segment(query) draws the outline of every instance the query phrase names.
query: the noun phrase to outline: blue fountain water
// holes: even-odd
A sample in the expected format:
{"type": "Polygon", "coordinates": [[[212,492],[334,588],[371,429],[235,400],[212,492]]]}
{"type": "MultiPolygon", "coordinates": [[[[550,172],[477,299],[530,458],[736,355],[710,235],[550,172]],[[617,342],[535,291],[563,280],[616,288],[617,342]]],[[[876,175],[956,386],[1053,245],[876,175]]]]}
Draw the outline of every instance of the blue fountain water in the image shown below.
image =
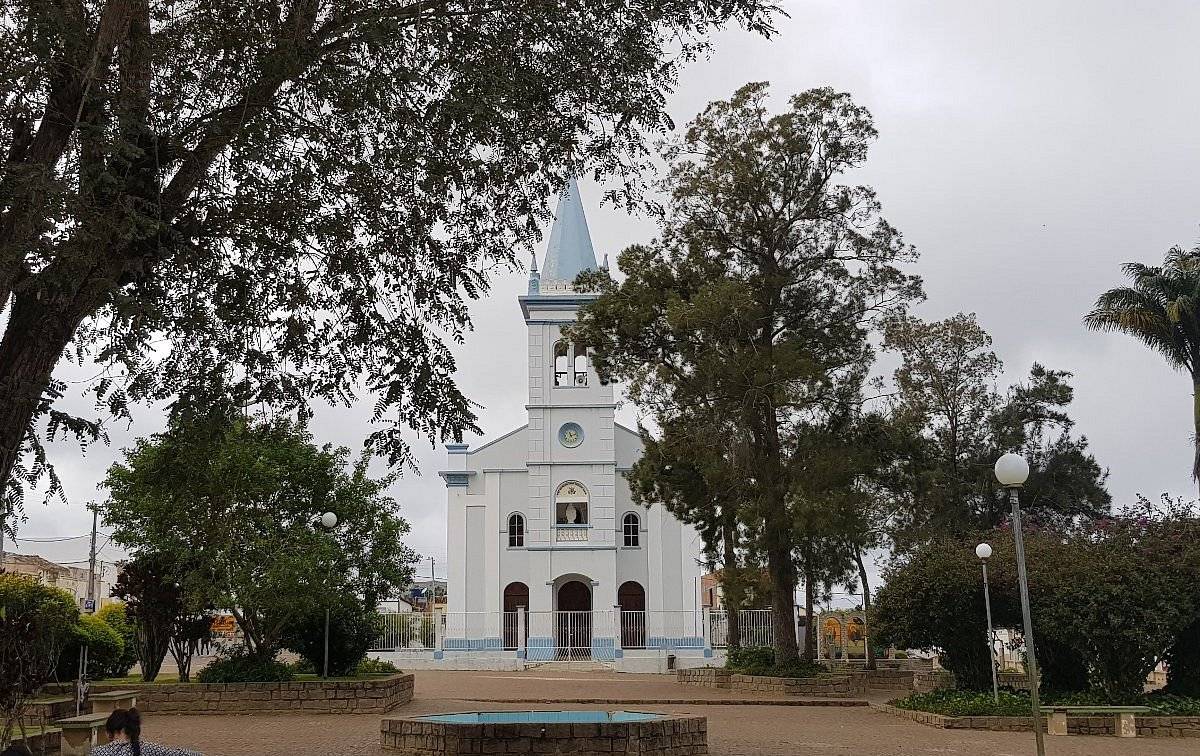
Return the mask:
{"type": "Polygon", "coordinates": [[[581,724],[639,722],[661,719],[664,715],[644,712],[583,710],[585,711],[518,711],[496,712],[471,712],[422,716],[414,718],[422,721],[459,724],[543,724],[576,723],[581,724]]]}

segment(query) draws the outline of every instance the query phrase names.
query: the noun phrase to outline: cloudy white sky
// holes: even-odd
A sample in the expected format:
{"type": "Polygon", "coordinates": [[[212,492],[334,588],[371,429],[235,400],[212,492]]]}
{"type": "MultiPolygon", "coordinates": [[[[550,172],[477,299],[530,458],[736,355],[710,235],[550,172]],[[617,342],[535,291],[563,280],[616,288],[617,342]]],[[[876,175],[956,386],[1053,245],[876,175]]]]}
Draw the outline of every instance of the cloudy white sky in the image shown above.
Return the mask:
{"type": "MultiPolygon", "coordinates": [[[[1190,0],[1132,3],[1121,0],[906,0],[902,1],[799,0],[783,2],[791,17],[779,20],[779,34],[770,41],[732,29],[717,36],[712,57],[687,69],[669,107],[681,125],[711,100],[724,98],[746,81],[768,80],[779,107],[791,93],[826,85],[848,92],[873,112],[880,136],[867,165],[854,179],[876,187],[888,217],[920,251],[928,299],[916,312],[927,319],[973,310],[991,334],[1013,380],[1021,377],[1034,360],[1075,373],[1076,402],[1072,413],[1102,464],[1111,470],[1110,488],[1117,502],[1164,491],[1194,496],[1190,479],[1191,385],[1129,338],[1086,333],[1079,322],[1098,292],[1120,282],[1119,264],[1128,260],[1158,261],[1170,246],[1200,242],[1200,60],[1194,33],[1200,26],[1200,4],[1190,0]]],[[[523,274],[498,278],[490,297],[474,304],[475,329],[459,352],[460,386],[481,405],[480,423],[490,438],[525,422],[524,328],[515,297],[526,287],[523,274]]],[[[144,409],[133,428],[112,427],[112,446],[91,448],[85,457],[70,443],[53,447],[54,460],[64,480],[69,503],[29,503],[22,537],[57,537],[84,534],[91,525],[83,504],[98,495],[96,484],[130,438],[159,430],[162,413],[144,409]]],[[[445,551],[444,490],[437,475],[445,454],[419,441],[421,475],[407,474],[393,489],[412,525],[411,543],[444,577],[445,551]]],[[[597,205],[603,188],[586,183],[581,187],[597,252],[611,254],[654,233],[650,223],[597,205]]],[[[313,428],[319,439],[356,447],[368,433],[365,410],[320,410],[313,428]]],[[[19,549],[65,560],[85,559],[88,543],[18,543],[19,549]]],[[[632,424],[636,411],[625,406],[620,417],[632,424]]],[[[120,556],[108,545],[101,559],[120,556]]]]}

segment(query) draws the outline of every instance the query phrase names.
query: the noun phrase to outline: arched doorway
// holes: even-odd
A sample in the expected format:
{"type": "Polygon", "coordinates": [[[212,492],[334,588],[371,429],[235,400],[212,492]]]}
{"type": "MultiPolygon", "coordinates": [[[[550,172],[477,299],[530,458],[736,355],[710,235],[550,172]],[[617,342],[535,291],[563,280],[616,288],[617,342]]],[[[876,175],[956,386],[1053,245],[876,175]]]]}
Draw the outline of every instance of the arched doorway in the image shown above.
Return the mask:
{"type": "Polygon", "coordinates": [[[557,589],[556,635],[557,655],[559,659],[588,659],[591,655],[592,621],[592,593],[590,585],[578,580],[568,580],[557,589]]]}
{"type": "Polygon", "coordinates": [[[623,648],[644,648],[646,641],[646,598],[645,589],[635,581],[627,581],[618,588],[618,604],[621,609],[621,642],[623,648]]]}
{"type": "Polygon", "coordinates": [[[522,607],[525,614],[525,634],[527,639],[529,631],[528,623],[529,601],[529,589],[527,585],[521,582],[512,582],[505,587],[503,593],[503,631],[504,649],[517,649],[519,645],[519,624],[518,612],[522,607]]]}

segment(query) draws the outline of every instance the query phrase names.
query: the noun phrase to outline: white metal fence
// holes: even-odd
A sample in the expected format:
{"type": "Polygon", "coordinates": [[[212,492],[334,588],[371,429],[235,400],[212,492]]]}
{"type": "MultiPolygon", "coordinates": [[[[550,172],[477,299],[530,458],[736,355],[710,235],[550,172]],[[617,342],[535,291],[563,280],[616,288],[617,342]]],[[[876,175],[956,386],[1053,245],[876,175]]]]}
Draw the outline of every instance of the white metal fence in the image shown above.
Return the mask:
{"type": "MultiPolygon", "coordinates": [[[[654,649],[725,648],[729,641],[729,616],[725,610],[638,611],[618,611],[614,609],[591,611],[408,613],[385,613],[380,615],[380,632],[371,650],[401,652],[467,651],[524,651],[530,660],[561,660],[613,658],[616,649],[654,649]]],[[[772,637],[772,614],[769,610],[741,610],[740,615],[740,640],[742,646],[770,646],[772,637]]]]}
{"type": "MultiPolygon", "coordinates": [[[[753,609],[739,611],[739,627],[740,645],[744,647],[771,646],[773,637],[772,628],[772,609],[753,609]]],[[[714,648],[721,648],[729,646],[729,612],[725,610],[714,610],[709,613],[710,630],[708,635],[714,648]]]]}

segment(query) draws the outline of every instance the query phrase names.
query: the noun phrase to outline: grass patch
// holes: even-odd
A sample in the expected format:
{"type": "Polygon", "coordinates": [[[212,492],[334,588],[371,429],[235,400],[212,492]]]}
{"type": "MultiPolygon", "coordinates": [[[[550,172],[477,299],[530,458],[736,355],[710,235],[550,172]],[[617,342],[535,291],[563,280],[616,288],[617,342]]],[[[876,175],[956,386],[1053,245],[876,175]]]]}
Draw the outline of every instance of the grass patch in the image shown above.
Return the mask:
{"type": "MultiPolygon", "coordinates": [[[[917,693],[889,702],[898,708],[957,717],[968,716],[1031,716],[1031,704],[1027,692],[1002,689],[999,694],[999,703],[995,702],[991,693],[943,689],[927,693],[917,693]]],[[[1042,705],[1100,706],[1108,705],[1145,706],[1152,709],[1152,715],[1175,716],[1200,716],[1200,699],[1158,692],[1115,701],[1096,691],[1079,693],[1046,696],[1042,705]]]]}

